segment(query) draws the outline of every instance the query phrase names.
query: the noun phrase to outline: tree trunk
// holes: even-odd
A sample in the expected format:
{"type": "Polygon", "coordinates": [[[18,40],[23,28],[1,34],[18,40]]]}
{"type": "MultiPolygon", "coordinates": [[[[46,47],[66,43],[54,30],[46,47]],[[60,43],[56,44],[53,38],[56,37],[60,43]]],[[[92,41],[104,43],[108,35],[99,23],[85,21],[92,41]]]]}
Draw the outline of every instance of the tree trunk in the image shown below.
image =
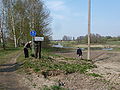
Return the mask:
{"type": "Polygon", "coordinates": [[[14,43],[16,49],[17,46],[17,42],[15,29],[13,15],[12,18],[12,27],[13,31],[14,43]]]}
{"type": "Polygon", "coordinates": [[[3,17],[3,20],[1,16],[0,18],[0,23],[1,25],[0,24],[1,32],[1,41],[4,51],[5,49],[5,45],[4,34],[3,30],[4,18],[4,8],[2,13],[3,17]]]}
{"type": "Polygon", "coordinates": [[[11,21],[13,33],[14,43],[16,49],[17,46],[17,41],[15,28],[14,24],[15,26],[14,22],[14,18],[13,15],[14,17],[12,10],[11,11],[12,5],[12,0],[10,0],[10,7],[11,5],[10,9],[11,13],[10,11],[11,15],[11,19],[13,19],[11,21]]]}

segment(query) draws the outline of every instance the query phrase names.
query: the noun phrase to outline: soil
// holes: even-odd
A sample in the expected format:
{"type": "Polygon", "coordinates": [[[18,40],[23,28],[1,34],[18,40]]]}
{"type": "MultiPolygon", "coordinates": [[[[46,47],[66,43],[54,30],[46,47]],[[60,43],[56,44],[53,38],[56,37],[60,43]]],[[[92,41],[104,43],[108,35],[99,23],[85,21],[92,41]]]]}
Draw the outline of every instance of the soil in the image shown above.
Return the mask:
{"type": "Polygon", "coordinates": [[[10,61],[4,64],[1,64],[0,67],[0,90],[29,90],[29,88],[25,86],[22,82],[22,76],[16,73],[16,71],[19,67],[21,64],[20,63],[16,63],[16,59],[18,58],[21,53],[19,52],[15,53],[17,54],[11,55],[11,57],[7,59],[10,59],[6,61],[10,61]]]}
{"type": "MultiPolygon", "coordinates": [[[[58,75],[53,77],[53,76],[46,78],[44,78],[44,76],[40,74],[37,74],[33,73],[29,75],[24,74],[21,75],[16,73],[16,71],[20,65],[21,64],[16,63],[16,59],[19,55],[17,54],[16,53],[16,58],[11,59],[13,60],[9,60],[12,61],[2,65],[0,65],[0,90],[41,90],[42,87],[47,86],[56,85],[60,85],[65,88],[67,88],[70,90],[120,90],[120,52],[106,51],[91,51],[91,59],[92,59],[94,64],[97,65],[97,68],[95,68],[89,71],[88,73],[95,73],[100,75],[103,77],[95,77],[84,74],[77,73],[67,74],[68,75],[62,74],[58,75]],[[60,84],[61,83],[63,84],[60,84]]],[[[79,59],[79,57],[77,57],[76,52],[68,52],[64,53],[55,53],[66,57],[77,58],[79,59]]],[[[83,52],[83,57],[84,59],[87,58],[87,51],[83,52]]],[[[60,60],[62,59],[58,58],[56,59],[60,60]]]]}
{"type": "MultiPolygon", "coordinates": [[[[79,74],[73,74],[69,75],[64,78],[63,77],[63,81],[67,83],[66,87],[70,88],[70,90],[120,90],[120,62],[120,52],[108,51],[91,51],[91,58],[93,61],[96,66],[97,64],[97,68],[95,68],[89,71],[89,73],[94,73],[98,74],[102,76],[102,78],[97,78],[97,81],[95,78],[79,74]],[[66,80],[67,79],[69,80],[66,80]]],[[[63,56],[70,57],[78,58],[75,52],[71,53],[72,52],[68,53],[57,53],[63,56]]],[[[87,52],[83,52],[83,57],[84,59],[87,58],[87,52]]]]}

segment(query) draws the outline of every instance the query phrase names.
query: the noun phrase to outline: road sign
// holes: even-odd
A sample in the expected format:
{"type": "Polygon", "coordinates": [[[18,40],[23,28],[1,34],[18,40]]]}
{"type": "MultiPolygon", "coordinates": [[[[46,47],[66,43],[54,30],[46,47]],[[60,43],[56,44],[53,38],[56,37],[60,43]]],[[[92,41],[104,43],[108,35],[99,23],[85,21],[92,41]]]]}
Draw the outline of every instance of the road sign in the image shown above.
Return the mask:
{"type": "Polygon", "coordinates": [[[44,41],[44,37],[36,37],[35,36],[34,41],[44,41]]]}
{"type": "Polygon", "coordinates": [[[32,30],[30,33],[30,35],[34,37],[35,35],[36,37],[36,31],[32,30]]]}
{"type": "MultiPolygon", "coordinates": [[[[36,54],[40,56],[38,56],[40,60],[41,56],[41,44],[43,40],[44,42],[44,37],[34,37],[34,41],[37,42],[38,42],[38,44],[37,49],[38,47],[37,51],[39,52],[36,54]]],[[[37,58],[37,57],[36,56],[36,58],[37,58]]]]}

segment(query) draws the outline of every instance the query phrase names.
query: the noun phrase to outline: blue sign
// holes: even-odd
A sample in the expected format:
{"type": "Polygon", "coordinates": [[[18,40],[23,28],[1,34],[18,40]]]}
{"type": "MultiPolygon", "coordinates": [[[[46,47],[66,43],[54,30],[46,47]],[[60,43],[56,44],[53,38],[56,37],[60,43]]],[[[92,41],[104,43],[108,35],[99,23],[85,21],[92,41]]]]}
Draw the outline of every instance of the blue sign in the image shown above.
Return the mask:
{"type": "Polygon", "coordinates": [[[35,32],[34,30],[30,32],[30,35],[34,37],[35,35],[36,37],[36,30],[35,32]]]}

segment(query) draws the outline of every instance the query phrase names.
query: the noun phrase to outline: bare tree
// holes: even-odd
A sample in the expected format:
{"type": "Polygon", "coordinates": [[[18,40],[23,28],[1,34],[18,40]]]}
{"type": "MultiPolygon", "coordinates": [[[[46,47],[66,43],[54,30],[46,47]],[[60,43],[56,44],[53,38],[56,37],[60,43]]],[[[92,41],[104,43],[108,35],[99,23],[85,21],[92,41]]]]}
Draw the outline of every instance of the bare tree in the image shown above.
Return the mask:
{"type": "Polygon", "coordinates": [[[39,36],[48,37],[44,39],[48,40],[52,33],[51,32],[50,24],[51,20],[51,18],[49,16],[50,12],[49,11],[46,7],[42,1],[43,0],[3,0],[3,4],[5,8],[6,12],[6,18],[7,16],[6,23],[7,23],[6,27],[8,27],[9,35],[9,37],[12,37],[14,41],[15,45],[15,47],[17,47],[17,43],[21,42],[19,41],[25,42],[29,40],[31,40],[30,32],[31,30],[35,30],[37,32],[37,36],[39,36]]]}
{"type": "Polygon", "coordinates": [[[62,39],[64,41],[71,41],[72,39],[72,37],[64,35],[62,39]]]}
{"type": "Polygon", "coordinates": [[[2,15],[0,17],[0,30],[1,42],[3,46],[4,51],[5,49],[5,40],[4,27],[4,18],[5,20],[4,15],[4,7],[2,10],[2,15]]]}

